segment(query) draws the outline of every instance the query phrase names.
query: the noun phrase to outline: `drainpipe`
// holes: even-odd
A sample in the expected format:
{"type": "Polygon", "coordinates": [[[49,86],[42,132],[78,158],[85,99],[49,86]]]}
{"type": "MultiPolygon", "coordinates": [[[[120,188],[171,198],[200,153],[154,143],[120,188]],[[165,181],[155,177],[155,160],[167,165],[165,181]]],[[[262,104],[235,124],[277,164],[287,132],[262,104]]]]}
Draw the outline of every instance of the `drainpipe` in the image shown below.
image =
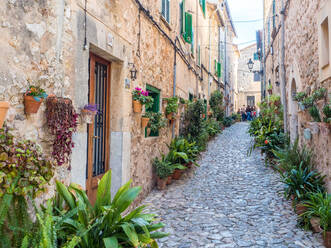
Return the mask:
{"type": "MultiPolygon", "coordinates": [[[[177,49],[177,45],[176,47],[178,37],[176,36],[175,40],[174,53],[174,60],[173,77],[173,95],[175,98],[176,94],[176,70],[177,64],[176,59],[177,49]]],[[[172,138],[175,138],[175,124],[173,124],[172,127],[172,138]]]]}
{"type": "Polygon", "coordinates": [[[287,109],[286,90],[286,82],[285,63],[285,15],[284,0],[282,0],[281,22],[281,26],[282,30],[281,35],[281,81],[281,88],[282,92],[281,92],[283,108],[284,108],[284,131],[286,135],[288,131],[287,128],[287,109]]]}
{"type": "MultiPolygon", "coordinates": [[[[225,27],[224,44],[224,95],[227,96],[227,90],[228,92],[227,85],[228,87],[227,76],[227,38],[226,40],[227,34],[227,25],[228,25],[226,21],[225,23],[225,27]]],[[[228,105],[226,105],[226,116],[228,116],[228,105]]]]}

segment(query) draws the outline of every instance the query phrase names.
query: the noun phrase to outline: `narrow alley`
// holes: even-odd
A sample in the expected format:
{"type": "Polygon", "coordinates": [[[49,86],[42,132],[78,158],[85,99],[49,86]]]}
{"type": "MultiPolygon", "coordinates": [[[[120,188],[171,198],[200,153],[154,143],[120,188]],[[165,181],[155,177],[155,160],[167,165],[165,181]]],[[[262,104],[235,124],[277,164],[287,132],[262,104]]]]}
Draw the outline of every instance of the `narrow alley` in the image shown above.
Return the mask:
{"type": "Polygon", "coordinates": [[[143,204],[149,204],[151,209],[158,214],[166,225],[166,230],[172,235],[159,241],[162,247],[193,248],[222,247],[226,248],[239,247],[267,247],[278,248],[323,247],[321,236],[307,232],[297,227],[297,216],[292,209],[290,201],[285,200],[283,193],[284,186],[280,180],[280,176],[271,169],[265,166],[259,151],[254,151],[251,157],[247,157],[247,152],[251,139],[247,133],[248,123],[238,123],[225,130],[212,141],[199,162],[200,166],[185,179],[174,183],[165,191],[153,191],[143,204]]]}

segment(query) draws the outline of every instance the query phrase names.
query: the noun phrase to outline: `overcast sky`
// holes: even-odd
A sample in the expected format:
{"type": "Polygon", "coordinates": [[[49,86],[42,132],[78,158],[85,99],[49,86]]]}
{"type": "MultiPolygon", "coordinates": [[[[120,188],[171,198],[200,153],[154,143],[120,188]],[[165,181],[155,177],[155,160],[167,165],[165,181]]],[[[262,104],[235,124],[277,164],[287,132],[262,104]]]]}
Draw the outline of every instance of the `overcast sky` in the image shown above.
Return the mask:
{"type": "Polygon", "coordinates": [[[263,25],[263,0],[228,0],[229,5],[232,18],[238,37],[235,41],[235,43],[239,44],[240,48],[241,48],[253,43],[240,44],[249,41],[256,40],[256,30],[262,29],[263,25]],[[253,20],[260,20],[256,22],[241,22],[244,21],[250,21],[253,20]]]}

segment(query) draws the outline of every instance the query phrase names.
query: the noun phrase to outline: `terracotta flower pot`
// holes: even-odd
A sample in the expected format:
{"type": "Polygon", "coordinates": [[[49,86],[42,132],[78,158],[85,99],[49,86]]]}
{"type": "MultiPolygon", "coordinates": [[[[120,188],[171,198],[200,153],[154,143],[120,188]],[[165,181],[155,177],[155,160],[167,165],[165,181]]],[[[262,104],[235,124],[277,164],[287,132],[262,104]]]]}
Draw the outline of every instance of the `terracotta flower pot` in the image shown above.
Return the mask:
{"type": "Polygon", "coordinates": [[[167,182],[168,178],[162,179],[158,177],[157,178],[157,188],[160,190],[164,190],[166,187],[167,182]]]}
{"type": "Polygon", "coordinates": [[[179,180],[181,178],[183,171],[183,170],[176,169],[173,174],[172,177],[172,179],[177,180],[179,180]]]}
{"type": "Polygon", "coordinates": [[[295,208],[295,212],[299,215],[300,215],[306,212],[307,211],[307,207],[305,206],[301,203],[300,203],[296,205],[295,208]]]}
{"type": "Polygon", "coordinates": [[[147,135],[148,137],[151,133],[151,128],[147,128],[147,135]]]}
{"type": "Polygon", "coordinates": [[[321,227],[320,226],[320,218],[316,217],[312,217],[310,220],[310,221],[312,228],[313,232],[318,233],[322,232],[323,231],[321,227]]]}
{"type": "Polygon", "coordinates": [[[331,248],[331,231],[327,231],[323,236],[324,242],[325,247],[327,248],[331,248]]]}
{"type": "Polygon", "coordinates": [[[37,113],[43,100],[44,99],[40,98],[40,101],[35,100],[33,96],[26,96],[25,94],[24,98],[25,112],[27,114],[33,114],[37,113]]]}
{"type": "Polygon", "coordinates": [[[140,101],[134,100],[133,101],[133,111],[136,113],[141,113],[142,111],[142,105],[140,101]]]}
{"type": "Polygon", "coordinates": [[[172,176],[169,176],[167,179],[167,180],[166,184],[169,185],[172,183],[172,176]]]}
{"type": "Polygon", "coordinates": [[[205,118],[205,114],[204,115],[203,113],[202,118],[205,118]]]}
{"type": "Polygon", "coordinates": [[[272,95],[272,90],[269,89],[268,91],[269,95],[272,95]]]}
{"type": "Polygon", "coordinates": [[[171,113],[167,115],[167,119],[169,120],[173,120],[173,117],[174,113],[171,113]]]}
{"type": "Polygon", "coordinates": [[[9,103],[7,102],[0,102],[0,128],[4,127],[3,126],[3,124],[5,120],[7,112],[9,108],[9,103]]]}
{"type": "Polygon", "coordinates": [[[143,129],[146,128],[147,124],[148,126],[149,118],[146,117],[142,117],[141,120],[141,125],[143,129]]]}

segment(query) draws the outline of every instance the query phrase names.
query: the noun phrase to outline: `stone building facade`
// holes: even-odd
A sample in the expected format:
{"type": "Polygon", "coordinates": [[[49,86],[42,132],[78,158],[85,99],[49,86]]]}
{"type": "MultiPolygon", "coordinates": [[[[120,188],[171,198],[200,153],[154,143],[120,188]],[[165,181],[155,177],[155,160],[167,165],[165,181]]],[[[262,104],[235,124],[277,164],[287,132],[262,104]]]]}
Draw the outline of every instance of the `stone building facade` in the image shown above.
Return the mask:
{"type": "Polygon", "coordinates": [[[330,128],[323,128],[321,123],[314,122],[307,111],[300,111],[293,97],[296,93],[304,91],[309,94],[322,86],[328,90],[328,96],[327,100],[319,102],[318,107],[320,111],[324,104],[330,101],[331,87],[331,77],[330,68],[331,55],[329,49],[331,46],[331,26],[330,22],[331,14],[331,0],[305,1],[294,0],[288,1],[281,1],[265,0],[265,7],[264,33],[265,49],[265,61],[266,83],[272,85],[274,94],[281,94],[281,53],[282,49],[281,36],[281,10],[284,10],[285,16],[285,42],[284,46],[285,56],[284,62],[286,79],[285,86],[285,90],[287,109],[287,125],[292,142],[298,137],[301,145],[306,145],[313,150],[316,157],[315,161],[317,168],[325,175],[329,192],[331,189],[331,133],[330,128]]]}
{"type": "MultiPolygon", "coordinates": [[[[30,84],[43,87],[47,93],[72,99],[78,113],[89,102],[90,80],[94,80],[98,72],[90,68],[108,68],[104,75],[110,88],[108,112],[110,123],[107,137],[109,144],[104,151],[110,155],[105,167],[113,170],[113,191],[131,178],[134,184],[144,187],[142,197],[152,189],[154,182],[151,160],[167,150],[167,145],[172,137],[172,129],[169,125],[153,137],[145,137],[145,131],[141,127],[141,115],[133,113],[131,92],[136,87],[154,90],[159,96],[158,108],[162,113],[166,105],[161,99],[175,95],[188,99],[194,96],[208,101],[209,94],[214,90],[224,90],[224,80],[215,74],[214,60],[221,63],[221,49],[220,40],[220,33],[225,31],[225,23],[231,23],[229,11],[223,0],[207,2],[196,0],[155,1],[145,0],[51,0],[47,1],[21,0],[5,0],[0,7],[0,27],[1,31],[0,46],[3,53],[0,63],[0,100],[10,102],[10,109],[7,115],[6,123],[18,137],[34,140],[43,147],[45,153],[50,155],[52,140],[45,125],[45,108],[44,103],[36,115],[24,115],[23,95],[30,84]],[[191,16],[193,40],[190,44],[183,39],[183,18],[186,14],[191,16]],[[135,67],[137,71],[137,78],[133,80],[130,73],[135,67]]],[[[68,183],[75,182],[87,188],[93,184],[87,172],[91,165],[87,154],[93,147],[89,146],[87,140],[101,138],[88,136],[88,125],[80,124],[74,136],[75,147],[71,159],[71,170],[67,170],[68,166],[56,167],[56,178],[68,183]]],[[[234,37],[233,25],[227,35],[234,37]]],[[[175,134],[178,134],[179,123],[175,122],[175,134]]]]}
{"type": "Polygon", "coordinates": [[[248,63],[250,59],[255,62],[252,71],[260,71],[260,63],[258,60],[254,60],[254,54],[257,50],[256,43],[251,45],[244,48],[240,49],[240,55],[238,69],[237,74],[238,72],[238,83],[237,87],[238,95],[237,101],[238,107],[236,110],[239,108],[247,107],[248,105],[258,107],[258,103],[260,103],[261,99],[261,81],[255,81],[254,78],[255,77],[254,73],[249,71],[247,63],[248,63]]]}

